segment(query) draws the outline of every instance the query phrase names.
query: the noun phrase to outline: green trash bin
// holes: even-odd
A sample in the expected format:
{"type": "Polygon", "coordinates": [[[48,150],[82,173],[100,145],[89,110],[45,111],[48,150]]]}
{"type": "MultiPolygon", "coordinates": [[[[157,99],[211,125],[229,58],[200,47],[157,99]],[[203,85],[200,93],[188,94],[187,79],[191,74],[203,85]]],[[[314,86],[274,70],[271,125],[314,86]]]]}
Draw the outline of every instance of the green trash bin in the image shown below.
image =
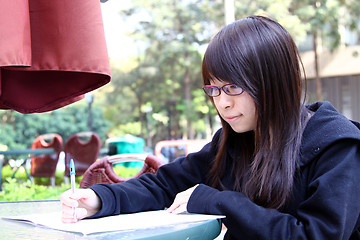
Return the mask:
{"type": "MultiPolygon", "coordinates": [[[[132,153],[144,153],[144,149],[145,143],[144,139],[131,135],[124,135],[126,136],[118,137],[114,137],[107,140],[108,147],[109,151],[108,150],[109,155],[121,154],[132,153]]],[[[116,164],[122,165],[126,167],[136,167],[140,168],[144,165],[143,164],[142,162],[131,162],[127,163],[118,163],[116,164]]]]}

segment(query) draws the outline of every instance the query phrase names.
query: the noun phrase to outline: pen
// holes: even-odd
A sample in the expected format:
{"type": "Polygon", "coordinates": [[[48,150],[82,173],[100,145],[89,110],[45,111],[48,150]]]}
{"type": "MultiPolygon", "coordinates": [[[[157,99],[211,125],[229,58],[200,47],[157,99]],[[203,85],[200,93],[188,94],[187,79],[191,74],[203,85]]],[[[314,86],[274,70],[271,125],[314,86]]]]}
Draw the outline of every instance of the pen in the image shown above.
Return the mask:
{"type": "MultiPolygon", "coordinates": [[[[75,177],[76,173],[75,172],[75,168],[73,159],[71,159],[70,162],[70,174],[71,190],[73,194],[75,191],[75,177]]],[[[77,208],[73,207],[73,218],[76,219],[76,209],[77,208]]]]}

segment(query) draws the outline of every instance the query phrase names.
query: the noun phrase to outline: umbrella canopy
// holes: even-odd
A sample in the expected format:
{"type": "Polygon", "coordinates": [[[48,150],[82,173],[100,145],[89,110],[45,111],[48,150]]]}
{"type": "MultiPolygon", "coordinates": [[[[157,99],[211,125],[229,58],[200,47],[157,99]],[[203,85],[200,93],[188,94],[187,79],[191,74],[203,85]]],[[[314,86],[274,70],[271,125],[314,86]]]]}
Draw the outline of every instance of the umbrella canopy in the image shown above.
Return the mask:
{"type": "Polygon", "coordinates": [[[22,113],[30,113],[51,111],[82,99],[85,93],[96,89],[110,82],[110,67],[99,0],[0,0],[0,109],[12,109],[22,113]]]}

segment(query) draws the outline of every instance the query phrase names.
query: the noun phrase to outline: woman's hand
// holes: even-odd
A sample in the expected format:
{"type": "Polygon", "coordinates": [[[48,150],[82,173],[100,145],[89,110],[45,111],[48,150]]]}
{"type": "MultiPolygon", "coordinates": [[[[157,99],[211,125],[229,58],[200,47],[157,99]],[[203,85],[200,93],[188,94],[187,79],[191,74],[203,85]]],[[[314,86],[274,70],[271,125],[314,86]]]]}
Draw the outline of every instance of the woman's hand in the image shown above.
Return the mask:
{"type": "Polygon", "coordinates": [[[89,189],[76,189],[74,193],[70,190],[66,191],[60,196],[60,200],[62,204],[62,221],[65,223],[73,223],[78,221],[86,217],[94,215],[101,207],[101,203],[100,199],[93,190],[89,189]],[[73,211],[73,207],[75,207],[75,216],[74,218],[73,211]]]}
{"type": "Polygon", "coordinates": [[[195,186],[177,194],[173,203],[167,210],[168,212],[176,214],[187,211],[187,204],[192,193],[198,185],[195,185],[195,186]]]}

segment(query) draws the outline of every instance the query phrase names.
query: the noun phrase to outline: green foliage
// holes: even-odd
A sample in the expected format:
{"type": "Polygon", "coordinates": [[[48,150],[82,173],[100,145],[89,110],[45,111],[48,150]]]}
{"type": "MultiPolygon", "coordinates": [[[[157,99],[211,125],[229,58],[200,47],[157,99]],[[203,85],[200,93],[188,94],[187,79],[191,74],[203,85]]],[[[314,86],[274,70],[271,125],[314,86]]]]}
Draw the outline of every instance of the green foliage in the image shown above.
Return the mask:
{"type": "Polygon", "coordinates": [[[268,16],[275,19],[287,29],[292,35],[296,42],[300,42],[305,39],[307,31],[309,30],[310,25],[305,21],[301,21],[300,17],[293,13],[293,3],[296,1],[284,0],[255,0],[257,1],[249,0],[244,0],[240,1],[235,1],[236,19],[239,19],[251,15],[263,15],[268,16]]]}
{"type": "MultiPolygon", "coordinates": [[[[4,183],[7,178],[11,178],[15,170],[10,167],[10,165],[6,165],[2,167],[2,182],[4,183]]],[[[17,179],[22,182],[26,181],[27,179],[27,177],[25,171],[19,169],[16,173],[16,179],[17,179]]]]}
{"type": "MultiPolygon", "coordinates": [[[[8,149],[19,149],[30,148],[33,141],[39,135],[47,133],[56,133],[60,134],[65,142],[69,136],[75,133],[85,131],[89,131],[88,122],[88,104],[81,102],[50,112],[30,114],[23,114],[13,111],[0,111],[0,140],[1,144],[8,146],[8,149]]],[[[103,116],[102,109],[98,106],[93,106],[92,110],[93,124],[93,131],[97,133],[103,141],[105,141],[107,132],[111,124],[103,116]]]]}
{"type": "Polygon", "coordinates": [[[200,88],[202,84],[201,77],[201,55],[202,45],[208,42],[213,33],[216,24],[208,16],[215,16],[215,14],[209,15],[209,11],[214,5],[204,1],[175,1],[165,0],[160,3],[155,1],[134,0],[130,8],[123,11],[124,22],[129,20],[137,23],[131,35],[133,39],[141,44],[142,48],[139,48],[139,55],[136,60],[138,65],[134,68],[126,72],[118,69],[112,69],[111,91],[107,93],[106,107],[106,115],[114,123],[110,135],[116,135],[120,133],[136,133],[128,122],[140,123],[136,135],[143,137],[150,134],[154,144],[159,140],[183,137],[191,123],[196,123],[203,114],[193,107],[191,101],[192,91],[200,88]],[[148,116],[142,109],[142,106],[150,104],[153,110],[148,116]],[[145,129],[147,125],[150,129],[149,134],[145,129]],[[162,131],[167,127],[172,131],[162,131]],[[179,124],[183,120],[186,124],[179,124]]]}
{"type": "MultiPolygon", "coordinates": [[[[3,182],[2,190],[0,193],[0,201],[15,201],[38,200],[50,200],[59,199],[60,195],[66,190],[70,189],[70,184],[64,184],[64,173],[59,171],[56,172],[56,186],[54,187],[49,186],[50,184],[50,178],[35,178],[35,184],[32,184],[30,180],[28,180],[26,175],[24,171],[18,171],[15,178],[11,178],[13,171],[9,165],[3,166],[2,175],[2,184],[3,182]]],[[[113,167],[115,173],[124,178],[128,178],[133,176],[140,171],[140,167],[126,167],[121,165],[117,165],[113,167]]],[[[76,178],[76,186],[79,187],[82,176],[76,178]]]]}
{"type": "Polygon", "coordinates": [[[118,164],[113,167],[114,172],[118,175],[124,178],[128,178],[134,176],[139,172],[141,168],[137,167],[127,167],[118,164]]]}
{"type": "Polygon", "coordinates": [[[344,1],[338,0],[327,0],[321,1],[304,0],[300,1],[292,1],[291,8],[295,15],[299,17],[304,23],[308,23],[308,34],[318,33],[322,39],[322,44],[332,50],[340,46],[341,42],[341,36],[339,30],[342,27],[353,31],[357,33],[360,38],[360,30],[359,26],[360,18],[360,5],[358,0],[348,0],[344,1]]]}
{"type": "Polygon", "coordinates": [[[0,123],[0,143],[8,147],[8,149],[22,149],[26,147],[26,144],[20,142],[15,140],[17,137],[16,138],[16,133],[13,127],[9,124],[4,123],[0,123]]]}
{"type": "Polygon", "coordinates": [[[137,136],[141,135],[140,129],[141,131],[141,123],[139,122],[127,122],[129,123],[121,124],[120,125],[115,127],[113,131],[112,130],[111,135],[116,136],[123,136],[127,134],[131,134],[132,135],[137,136]]]}
{"type": "MultiPolygon", "coordinates": [[[[5,183],[7,178],[12,178],[13,175],[15,171],[15,167],[13,170],[10,165],[4,165],[2,169],[2,182],[5,183]]],[[[14,177],[18,183],[23,183],[29,180],[25,172],[23,167],[21,167],[16,173],[14,177]]],[[[46,186],[50,185],[50,178],[40,177],[34,177],[34,183],[38,185],[46,185],[46,186]]],[[[56,170],[55,177],[55,185],[59,185],[63,184],[64,180],[64,172],[62,171],[56,170]]],[[[80,184],[81,178],[81,177],[76,177],[76,182],[80,184]]],[[[30,169],[27,169],[28,173],[30,173],[30,169]]]]}
{"type": "Polygon", "coordinates": [[[52,200],[59,199],[60,195],[65,191],[69,189],[69,185],[62,184],[61,186],[56,187],[52,187],[41,185],[31,184],[30,179],[25,182],[18,182],[17,179],[7,178],[5,183],[3,185],[3,191],[0,192],[0,197],[1,201],[15,201],[38,200],[52,200]]]}

